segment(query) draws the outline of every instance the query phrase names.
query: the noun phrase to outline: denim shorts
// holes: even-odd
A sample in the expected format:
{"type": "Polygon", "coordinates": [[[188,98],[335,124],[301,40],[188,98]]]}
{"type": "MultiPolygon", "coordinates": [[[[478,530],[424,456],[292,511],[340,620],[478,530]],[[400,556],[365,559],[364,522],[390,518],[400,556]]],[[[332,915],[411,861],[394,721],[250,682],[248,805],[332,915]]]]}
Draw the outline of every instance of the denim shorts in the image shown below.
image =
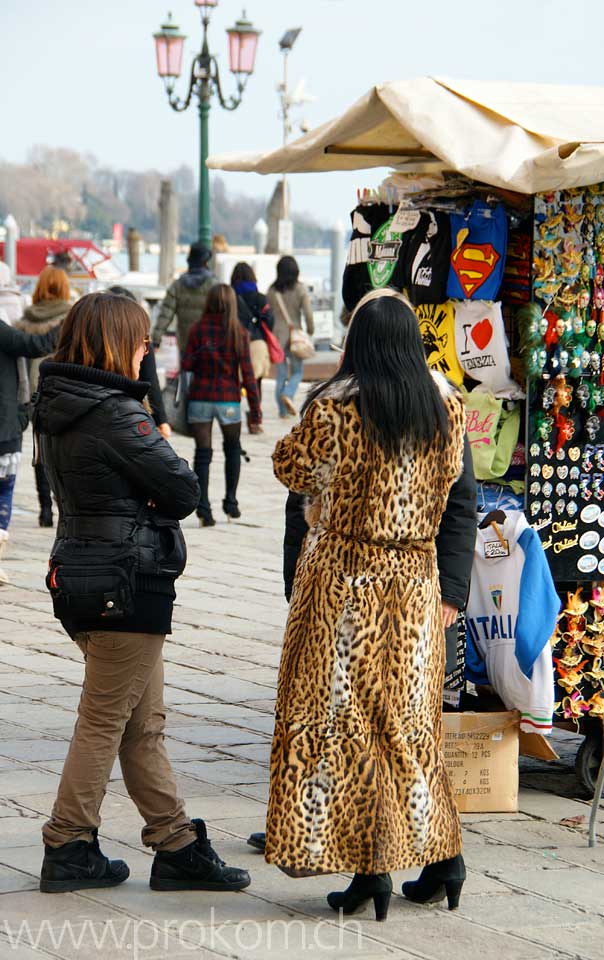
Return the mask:
{"type": "Polygon", "coordinates": [[[241,422],[240,402],[225,402],[203,401],[192,400],[188,402],[187,415],[187,419],[189,423],[207,423],[211,422],[216,418],[220,424],[226,426],[230,424],[236,424],[241,422]]]}

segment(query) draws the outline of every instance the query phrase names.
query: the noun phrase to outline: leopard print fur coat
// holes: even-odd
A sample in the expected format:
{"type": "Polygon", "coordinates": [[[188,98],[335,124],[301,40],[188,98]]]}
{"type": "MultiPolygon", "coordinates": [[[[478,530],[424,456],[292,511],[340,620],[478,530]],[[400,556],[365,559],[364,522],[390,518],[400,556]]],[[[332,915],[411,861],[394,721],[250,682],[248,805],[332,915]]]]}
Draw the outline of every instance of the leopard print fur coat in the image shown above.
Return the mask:
{"type": "Polygon", "coordinates": [[[460,824],[441,750],[441,712],[445,648],[434,540],[450,489],[461,469],[465,420],[462,398],[437,376],[452,426],[444,451],[436,442],[428,451],[402,448],[398,461],[387,461],[380,447],[367,440],[354,399],[320,398],[310,405],[301,423],[278,443],[273,458],[275,475],[288,489],[305,494],[313,504],[308,516],[312,523],[297,568],[280,665],[267,825],[266,859],[295,877],[334,872],[382,873],[430,863],[457,855],[461,846],[460,824]]]}

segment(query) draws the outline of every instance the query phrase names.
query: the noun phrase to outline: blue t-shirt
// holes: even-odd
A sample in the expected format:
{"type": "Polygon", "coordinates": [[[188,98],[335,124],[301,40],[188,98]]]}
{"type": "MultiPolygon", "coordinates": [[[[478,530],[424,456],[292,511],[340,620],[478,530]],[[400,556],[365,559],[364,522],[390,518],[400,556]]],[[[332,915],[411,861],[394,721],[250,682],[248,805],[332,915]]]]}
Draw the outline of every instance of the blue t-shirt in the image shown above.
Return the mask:
{"type": "Polygon", "coordinates": [[[499,202],[494,208],[476,199],[467,214],[452,214],[450,218],[452,251],[447,286],[447,296],[452,299],[467,300],[475,299],[495,300],[503,279],[508,234],[507,219],[503,205],[499,202]]]}

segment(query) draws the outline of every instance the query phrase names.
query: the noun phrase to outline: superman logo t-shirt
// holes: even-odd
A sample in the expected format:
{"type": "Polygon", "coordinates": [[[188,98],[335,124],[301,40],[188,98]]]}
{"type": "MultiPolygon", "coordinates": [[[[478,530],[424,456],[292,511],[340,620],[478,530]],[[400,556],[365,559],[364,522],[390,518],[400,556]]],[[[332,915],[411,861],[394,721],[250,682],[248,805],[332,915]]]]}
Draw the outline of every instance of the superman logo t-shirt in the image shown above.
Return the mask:
{"type": "Polygon", "coordinates": [[[447,297],[460,300],[495,300],[503,279],[507,242],[507,219],[501,202],[493,208],[480,201],[475,201],[467,214],[452,214],[450,218],[452,247],[447,287],[447,297]]]}

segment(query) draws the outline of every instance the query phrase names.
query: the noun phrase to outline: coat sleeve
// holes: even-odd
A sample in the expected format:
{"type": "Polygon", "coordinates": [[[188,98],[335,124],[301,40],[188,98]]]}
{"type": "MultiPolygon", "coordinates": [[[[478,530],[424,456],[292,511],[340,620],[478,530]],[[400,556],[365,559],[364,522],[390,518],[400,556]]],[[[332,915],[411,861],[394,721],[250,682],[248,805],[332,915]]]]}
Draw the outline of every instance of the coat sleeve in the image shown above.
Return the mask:
{"type": "Polygon", "coordinates": [[[25,357],[34,358],[47,356],[54,351],[59,335],[59,327],[54,328],[45,334],[28,334],[0,320],[0,351],[12,357],[25,357]]]}
{"type": "Polygon", "coordinates": [[[304,286],[303,288],[301,302],[301,307],[305,320],[307,332],[311,337],[314,333],[314,319],[313,312],[308,291],[304,286]]]}
{"type": "Polygon", "coordinates": [[[261,412],[257,384],[252,365],[250,353],[250,338],[246,331],[244,337],[243,347],[240,358],[240,366],[243,383],[246,390],[250,410],[251,420],[256,423],[261,421],[261,412]]]}
{"type": "Polygon", "coordinates": [[[185,460],[179,457],[168,442],[162,438],[142,404],[134,401],[116,406],[111,425],[110,441],[101,441],[104,454],[111,466],[124,476],[167,517],[181,520],[194,511],[199,501],[199,488],[197,479],[185,460]]]}
{"type": "Polygon", "coordinates": [[[283,547],[283,571],[285,596],[289,603],[291,595],[298,560],[308,528],[304,514],[304,505],[305,501],[303,495],[291,492],[287,496],[285,511],[285,529],[283,547]]]}
{"type": "Polygon", "coordinates": [[[276,478],[291,491],[315,497],[327,486],[338,460],[337,424],[333,413],[334,405],[332,401],[315,400],[308,408],[301,422],[287,435],[277,442],[273,456],[273,467],[276,478]]]}
{"type": "Polygon", "coordinates": [[[148,397],[153,413],[153,419],[157,425],[168,422],[162,394],[158,378],[155,357],[152,347],[149,352],[143,359],[141,365],[139,379],[143,381],[149,382],[150,386],[148,397]]]}
{"type": "Polygon", "coordinates": [[[451,488],[436,540],[436,544],[442,599],[459,609],[463,609],[467,601],[476,535],[476,484],[474,476],[470,446],[467,437],[464,437],[463,466],[461,475],[451,488]]]}
{"type": "Polygon", "coordinates": [[[159,347],[163,336],[170,326],[174,318],[177,307],[177,296],[176,292],[177,286],[177,281],[174,281],[167,290],[166,295],[162,303],[158,319],[153,332],[153,345],[159,347]]]}
{"type": "Polygon", "coordinates": [[[199,350],[198,333],[198,324],[194,324],[189,330],[187,342],[184,353],[181,358],[181,370],[195,373],[195,365],[200,356],[199,350]]]}

